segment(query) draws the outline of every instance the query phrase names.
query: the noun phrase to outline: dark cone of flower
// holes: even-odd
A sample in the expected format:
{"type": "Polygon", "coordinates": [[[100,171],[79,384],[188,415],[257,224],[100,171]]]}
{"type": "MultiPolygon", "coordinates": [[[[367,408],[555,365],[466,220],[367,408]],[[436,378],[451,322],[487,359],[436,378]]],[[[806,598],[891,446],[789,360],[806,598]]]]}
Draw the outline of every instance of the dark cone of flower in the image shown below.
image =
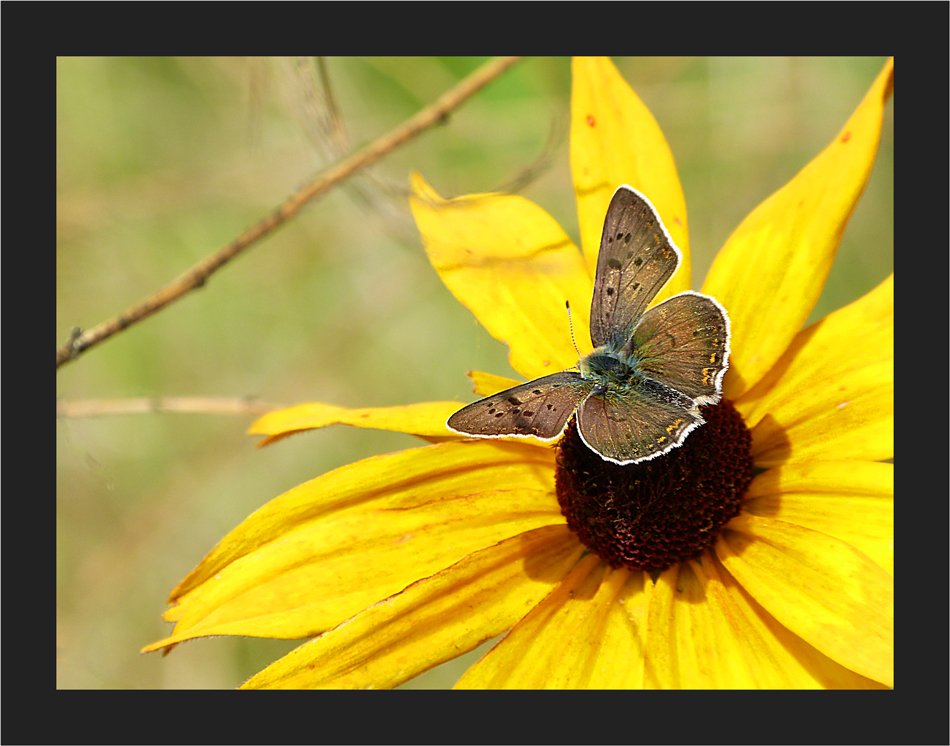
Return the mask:
{"type": "Polygon", "coordinates": [[[557,456],[556,489],[563,516],[584,545],[614,567],[660,571],[676,563],[694,558],[716,539],[722,526],[740,512],[740,503],[752,478],[751,435],[732,403],[724,399],[717,404],[700,409],[706,423],[690,433],[682,445],[652,460],[622,466],[604,460],[582,442],[572,419],[559,446],[557,456]]]}

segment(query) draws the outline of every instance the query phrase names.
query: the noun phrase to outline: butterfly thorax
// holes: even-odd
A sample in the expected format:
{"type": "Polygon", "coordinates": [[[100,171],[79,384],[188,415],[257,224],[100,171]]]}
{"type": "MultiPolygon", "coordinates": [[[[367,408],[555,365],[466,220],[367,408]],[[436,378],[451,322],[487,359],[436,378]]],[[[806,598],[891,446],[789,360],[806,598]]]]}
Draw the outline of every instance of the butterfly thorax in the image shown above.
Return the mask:
{"type": "Polygon", "coordinates": [[[622,353],[614,351],[607,345],[594,350],[591,354],[579,360],[579,369],[582,378],[596,382],[593,394],[601,394],[608,390],[621,391],[636,383],[643,376],[637,369],[636,362],[622,353]]]}

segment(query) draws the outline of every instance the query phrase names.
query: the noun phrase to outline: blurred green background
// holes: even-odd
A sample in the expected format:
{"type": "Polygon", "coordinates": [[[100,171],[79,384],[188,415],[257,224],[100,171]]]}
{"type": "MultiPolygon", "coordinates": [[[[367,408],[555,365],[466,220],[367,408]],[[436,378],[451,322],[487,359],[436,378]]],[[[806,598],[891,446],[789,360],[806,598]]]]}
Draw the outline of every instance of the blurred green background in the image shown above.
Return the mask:
{"type": "MultiPolygon", "coordinates": [[[[234,397],[284,404],[319,401],[348,406],[381,406],[433,400],[472,401],[469,368],[510,375],[506,352],[448,292],[428,264],[405,201],[409,173],[417,169],[443,196],[506,189],[517,183],[579,241],[569,161],[570,60],[534,57],[518,64],[450,116],[372,168],[308,206],[293,221],[214,275],[206,286],[59,369],[57,401],[168,396],[234,397]]],[[[429,103],[482,63],[484,58],[329,58],[324,65],[348,140],[328,142],[320,72],[314,60],[254,58],[60,58],[57,67],[57,347],[75,326],[91,327],[138,302],[255,223],[347,149],[372,141],[429,103]]],[[[264,503],[308,479],[367,456],[419,445],[409,436],[339,427],[297,436],[260,451],[245,433],[254,416],[183,413],[152,413],[57,419],[57,683],[60,688],[232,688],[298,644],[294,641],[219,638],[182,645],[168,656],[138,654],[140,647],[166,635],[172,627],[160,619],[168,593],[231,528],[264,503]]],[[[884,64],[884,58],[615,58],[623,76],[656,116],[671,146],[687,197],[695,289],[719,247],[748,212],[793,176],[837,134],[884,64]]],[[[858,298],[885,278],[893,266],[893,109],[889,103],[876,169],[844,235],[834,268],[812,320],[858,298]]],[[[409,687],[450,687],[478,652],[419,676],[409,687]]]]}

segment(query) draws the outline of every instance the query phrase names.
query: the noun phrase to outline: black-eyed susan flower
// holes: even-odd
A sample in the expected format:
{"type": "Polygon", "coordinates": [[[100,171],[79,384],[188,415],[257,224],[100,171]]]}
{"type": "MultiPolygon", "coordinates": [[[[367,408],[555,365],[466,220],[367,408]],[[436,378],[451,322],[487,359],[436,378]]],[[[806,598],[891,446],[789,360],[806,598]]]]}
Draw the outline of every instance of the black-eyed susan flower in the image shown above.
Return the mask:
{"type": "MultiPolygon", "coordinates": [[[[584,446],[569,427],[558,448],[528,439],[464,439],[444,426],[460,404],[448,401],[362,411],[311,403],[266,415],[250,429],[271,442],[294,432],[338,423],[417,434],[432,445],[362,460],[323,475],[271,501],[229,534],[173,592],[166,618],[177,623],[172,635],[146,648],[153,651],[194,637],[228,634],[284,638],[313,638],[251,679],[247,687],[393,687],[502,633],[503,639],[462,677],[459,687],[792,688],[864,688],[893,686],[893,464],[893,276],[864,297],[803,329],[875,159],[884,104],[891,94],[893,64],[890,60],[839,135],[792,180],[753,211],[725,243],[700,290],[725,306],[731,319],[731,357],[720,403],[703,409],[706,422],[671,452],[642,464],[612,465],[584,446]]],[[[418,175],[413,175],[411,207],[432,263],[449,289],[510,351],[511,366],[529,380],[577,365],[577,355],[568,338],[549,332],[564,325],[564,300],[570,301],[576,329],[586,328],[604,213],[616,185],[628,183],[651,198],[685,260],[657,301],[691,287],[685,204],[669,148],[652,116],[607,59],[577,59],[573,66],[571,162],[578,202],[581,248],[540,208],[522,197],[489,193],[444,200],[418,175]]],[[[475,372],[476,392],[489,396],[518,382],[475,372]]],[[[591,351],[585,334],[576,335],[583,355],[591,351]]]]}

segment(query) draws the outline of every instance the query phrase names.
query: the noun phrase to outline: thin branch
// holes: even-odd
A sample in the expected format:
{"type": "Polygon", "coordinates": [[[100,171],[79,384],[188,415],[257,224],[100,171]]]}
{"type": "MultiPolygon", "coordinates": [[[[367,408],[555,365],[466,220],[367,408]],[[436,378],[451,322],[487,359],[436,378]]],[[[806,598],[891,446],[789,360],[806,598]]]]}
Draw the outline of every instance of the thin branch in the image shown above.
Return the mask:
{"type": "Polygon", "coordinates": [[[261,415],[281,407],[283,405],[238,398],[197,397],[153,397],[122,399],[62,401],[57,402],[57,417],[72,418],[109,415],[166,412],[243,415],[261,415]]]}
{"type": "Polygon", "coordinates": [[[153,314],[191,291],[204,285],[210,275],[243,251],[290,219],[307,203],[362,168],[378,160],[429,127],[443,121],[446,115],[518,61],[518,57],[504,57],[487,62],[434,102],[393,130],[325,171],[279,206],[271,215],[247,230],[222,249],[206,258],[148,298],[115,317],[81,333],[74,330],[70,337],[57,351],[57,369],[95,345],[153,314]]]}
{"type": "Polygon", "coordinates": [[[512,194],[518,194],[536,179],[540,173],[549,167],[554,154],[565,138],[567,133],[563,121],[555,120],[552,124],[545,145],[537,158],[517,173],[507,182],[494,188],[489,191],[512,194]]]}
{"type": "MultiPolygon", "coordinates": [[[[285,60],[290,77],[294,82],[295,105],[294,111],[314,147],[329,164],[344,157],[351,149],[342,112],[337,104],[326,58],[299,57],[285,60]]],[[[380,226],[388,236],[401,243],[414,239],[418,234],[409,210],[408,199],[408,185],[400,190],[375,174],[372,167],[367,167],[343,186],[355,203],[374,214],[374,223],[380,226]]]]}
{"type": "Polygon", "coordinates": [[[285,60],[294,84],[296,102],[294,106],[295,112],[314,147],[332,162],[341,158],[350,150],[349,143],[340,111],[336,103],[324,58],[297,57],[285,60]],[[316,90],[318,80],[320,91],[316,90]]]}

